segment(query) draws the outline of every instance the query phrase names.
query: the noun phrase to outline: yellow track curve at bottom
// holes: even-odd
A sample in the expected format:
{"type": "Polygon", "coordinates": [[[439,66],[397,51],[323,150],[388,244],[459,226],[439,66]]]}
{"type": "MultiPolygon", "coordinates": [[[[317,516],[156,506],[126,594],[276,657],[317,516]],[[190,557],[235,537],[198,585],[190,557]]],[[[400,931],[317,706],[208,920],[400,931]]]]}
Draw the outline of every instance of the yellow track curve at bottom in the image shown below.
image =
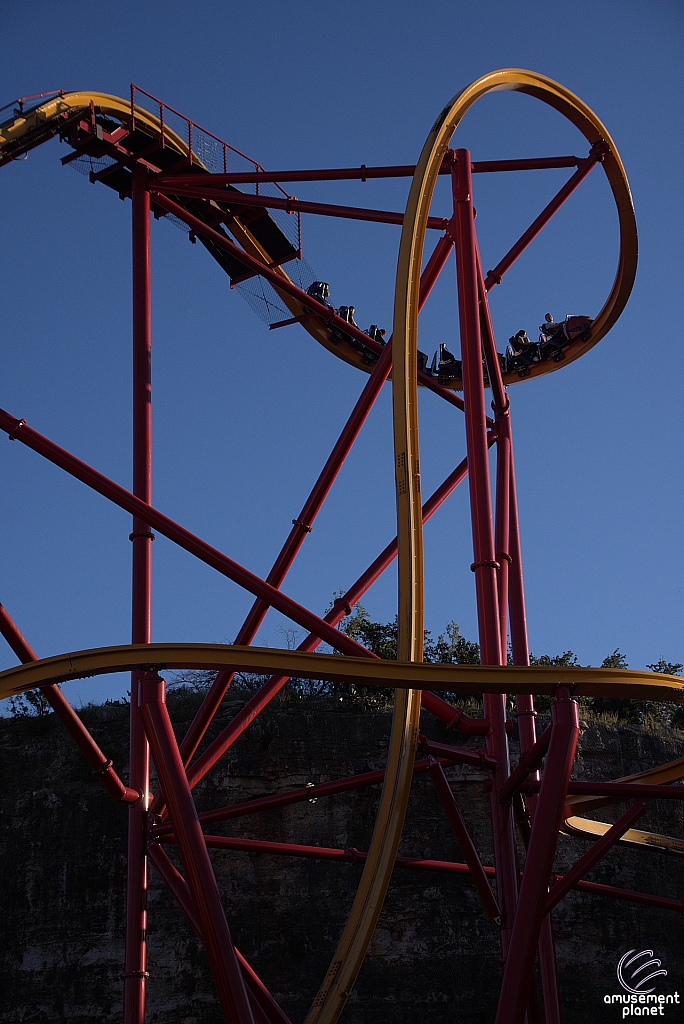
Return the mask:
{"type": "MultiPolygon", "coordinates": [[[[618,842],[623,845],[642,848],[646,847],[654,851],[684,855],[684,841],[676,838],[630,828],[618,842]]],[[[629,776],[619,778],[611,781],[622,783],[639,783],[651,785],[662,785],[678,781],[684,778],[684,757],[666,764],[629,776]]],[[[564,820],[561,832],[569,836],[591,840],[597,840],[609,830],[610,824],[569,814],[564,820]]],[[[619,802],[611,798],[587,796],[568,796],[565,813],[578,810],[587,811],[619,802]]]]}
{"type": "MultiPolygon", "coordinates": [[[[413,720],[417,708],[409,703],[419,697],[419,689],[453,692],[528,693],[551,696],[558,685],[570,686],[576,696],[611,696],[684,704],[684,680],[680,677],[650,672],[611,668],[479,666],[395,662],[263,648],[193,643],[123,645],[74,652],[35,661],[0,672],[0,700],[42,685],[95,676],[115,671],[182,669],[186,668],[276,673],[281,672],[296,677],[319,678],[359,685],[396,688],[400,721],[413,720]]],[[[574,815],[575,810],[587,811],[618,802],[603,796],[568,796],[562,834],[596,841],[611,825],[574,815]]],[[[669,853],[684,854],[684,842],[676,838],[630,829],[621,840],[623,844],[669,853]]],[[[663,785],[684,779],[684,758],[615,781],[663,785]]],[[[399,729],[402,746],[388,762],[388,769],[396,774],[393,788],[400,803],[410,782],[406,755],[402,773],[397,771],[412,731],[399,729]]],[[[358,930],[345,945],[352,957],[343,972],[339,956],[335,975],[342,984],[350,984],[349,977],[358,961],[359,944],[358,930]]],[[[396,847],[390,858],[389,847],[378,860],[376,871],[382,881],[391,868],[396,847]]],[[[364,895],[366,911],[378,917],[378,887],[364,895]]],[[[385,839],[388,835],[387,818],[379,818],[376,827],[385,839]]],[[[340,989],[343,1004],[346,988],[340,989]]]]}
{"type": "Polygon", "coordinates": [[[0,700],[40,686],[115,672],[126,672],[151,668],[161,671],[187,668],[288,674],[293,677],[323,679],[365,686],[442,691],[465,694],[476,692],[545,695],[553,695],[557,686],[569,687],[575,696],[621,697],[684,704],[684,678],[645,671],[609,668],[538,666],[494,666],[418,663],[351,657],[247,646],[197,643],[188,642],[121,645],[78,651],[29,662],[0,672],[0,700]]]}

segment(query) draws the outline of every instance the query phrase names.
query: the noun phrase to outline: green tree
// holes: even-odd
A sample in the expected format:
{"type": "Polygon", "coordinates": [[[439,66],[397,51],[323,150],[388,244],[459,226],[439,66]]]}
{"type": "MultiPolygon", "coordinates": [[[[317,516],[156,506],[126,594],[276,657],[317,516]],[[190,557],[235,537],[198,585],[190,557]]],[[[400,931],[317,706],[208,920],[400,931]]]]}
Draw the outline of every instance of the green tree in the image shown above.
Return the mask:
{"type": "MultiPolygon", "coordinates": [[[[684,728],[684,706],[678,705],[665,704],[658,706],[662,709],[661,715],[667,719],[670,725],[680,729],[684,728]]],[[[680,663],[672,663],[665,660],[661,657],[656,663],[647,665],[647,668],[654,672],[672,675],[681,675],[684,664],[680,663]]]]}
{"type": "Polygon", "coordinates": [[[45,695],[39,690],[30,690],[9,699],[9,703],[12,716],[24,718],[33,717],[43,717],[48,715],[53,711],[45,695]]]}

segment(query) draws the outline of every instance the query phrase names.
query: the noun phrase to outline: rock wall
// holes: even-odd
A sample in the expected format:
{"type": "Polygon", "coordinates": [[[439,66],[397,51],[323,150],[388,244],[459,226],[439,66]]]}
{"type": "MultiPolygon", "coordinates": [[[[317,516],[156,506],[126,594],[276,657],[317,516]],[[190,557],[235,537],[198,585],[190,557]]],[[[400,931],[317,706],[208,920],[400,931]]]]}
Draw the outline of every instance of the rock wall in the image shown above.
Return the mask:
{"type": "MultiPolygon", "coordinates": [[[[42,719],[0,721],[2,928],[0,952],[0,1022],[120,1022],[124,905],[126,810],[111,801],[53,716],[42,719]]],[[[343,1017],[344,1024],[477,1024],[493,1021],[500,968],[496,927],[483,915],[475,888],[467,877],[396,869],[371,948],[343,1017]]],[[[303,1019],[329,962],[350,907],[361,867],[260,854],[211,852],[235,942],[295,1023],[303,1019]]],[[[335,704],[311,702],[266,712],[195,791],[201,809],[383,767],[390,723],[388,713],[370,713],[335,704]]],[[[656,991],[684,991],[681,954],[684,937],[683,915],[572,891],[554,911],[564,1022],[621,1019],[620,1007],[604,1008],[602,995],[618,991],[614,969],[627,949],[652,948],[669,972],[656,991]]],[[[153,869],[149,894],[149,1021],[158,1024],[212,1024],[221,1020],[203,951],[153,869]]],[[[226,835],[364,850],[369,846],[379,786],[228,822],[213,829],[226,835]]],[[[615,778],[682,756],[683,735],[656,736],[636,728],[591,723],[582,728],[575,778],[615,778]]],[[[588,876],[593,880],[681,899],[684,895],[680,858],[622,848],[610,852],[588,876]]],[[[428,777],[415,779],[400,855],[462,861],[428,777]]],[[[460,766],[446,772],[484,863],[493,863],[484,776],[460,766]]],[[[126,764],[127,708],[107,707],[84,711],[88,726],[119,769],[126,764]]],[[[638,827],[682,836],[683,804],[661,801],[653,804],[638,827]]],[[[561,836],[555,865],[558,872],[567,869],[588,846],[561,836]]],[[[455,741],[428,715],[422,728],[436,741],[455,741]]],[[[221,725],[233,716],[240,704],[224,706],[221,725]]],[[[176,717],[189,718],[190,708],[177,700],[176,717]]],[[[612,821],[622,812],[616,807],[596,815],[612,821]]],[[[677,1007],[666,1007],[666,1016],[676,1019],[677,1007]]],[[[512,740],[513,763],[519,754],[512,740]]]]}

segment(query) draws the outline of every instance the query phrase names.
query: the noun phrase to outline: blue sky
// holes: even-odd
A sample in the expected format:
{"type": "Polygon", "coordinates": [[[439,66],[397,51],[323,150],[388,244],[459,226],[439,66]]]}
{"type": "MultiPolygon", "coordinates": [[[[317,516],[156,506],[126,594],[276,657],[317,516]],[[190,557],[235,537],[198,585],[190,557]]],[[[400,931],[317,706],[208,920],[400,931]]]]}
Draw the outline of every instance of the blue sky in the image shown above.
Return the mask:
{"type": "MultiPolygon", "coordinates": [[[[272,169],[414,162],[437,113],[460,88],[486,71],[507,66],[531,68],[562,82],[588,103],[606,124],[620,151],[633,191],[640,241],[638,280],[626,311],[610,335],[586,357],[550,376],[511,388],[531,648],[537,654],[573,648],[582,662],[596,664],[619,646],[634,668],[660,658],[682,662],[682,443],[677,411],[682,377],[681,313],[682,249],[682,8],[675,2],[534,3],[379,2],[211,3],[6,3],[0,9],[3,48],[0,103],[47,89],[90,89],[126,96],[132,80],[272,169]]],[[[321,349],[297,325],[269,333],[205,252],[167,222],[153,224],[154,505],[261,575],[266,574],[366,379],[321,349]]],[[[0,338],[0,405],[125,486],[130,486],[130,204],[58,162],[66,150],[54,141],[2,170],[3,317],[0,338]]],[[[129,641],[129,517],[21,446],[0,443],[1,599],[40,655],[129,641]]],[[[616,217],[599,168],[491,295],[498,346],[523,325],[531,336],[547,311],[596,314],[610,288],[616,261],[616,217]]],[[[390,392],[386,386],[283,589],[318,612],[358,576],[394,533],[390,392]]],[[[358,323],[390,326],[399,228],[304,217],[304,254],[319,278],[330,281],[334,303],[356,305],[358,323]]],[[[159,537],[155,543],[154,640],[232,641],[252,598],[159,537]]],[[[574,128],[531,98],[503,92],[484,99],[466,118],[454,141],[481,159],[586,152],[574,128]]],[[[468,637],[476,637],[467,491],[462,488],[426,526],[426,625],[436,633],[454,618],[468,637]]],[[[478,227],[485,266],[492,266],[562,184],[566,171],[476,178],[478,227]]],[[[424,494],[430,493],[464,454],[462,417],[431,394],[420,395],[424,494]]],[[[402,210],[407,181],[292,185],[299,198],[402,210]]],[[[431,355],[439,343],[459,346],[453,268],[449,264],[422,317],[419,346],[431,355]]],[[[120,696],[128,682],[121,676],[69,685],[67,692],[78,702],[120,696]]],[[[363,601],[375,619],[394,615],[397,580],[390,570],[363,601]]],[[[287,622],[273,613],[265,620],[257,642],[280,647],[287,622]]],[[[446,191],[438,188],[434,212],[449,213],[446,191]]],[[[15,663],[10,649],[0,647],[0,668],[15,663]]]]}

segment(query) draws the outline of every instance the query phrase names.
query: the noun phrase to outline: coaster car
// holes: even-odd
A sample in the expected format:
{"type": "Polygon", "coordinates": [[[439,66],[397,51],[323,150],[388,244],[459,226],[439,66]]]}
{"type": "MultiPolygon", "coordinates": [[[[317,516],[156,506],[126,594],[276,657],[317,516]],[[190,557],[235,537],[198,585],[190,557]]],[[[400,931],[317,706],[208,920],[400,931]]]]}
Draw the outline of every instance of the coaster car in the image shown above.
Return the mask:
{"type": "Polygon", "coordinates": [[[548,313],[545,323],[540,326],[539,347],[540,355],[542,360],[550,358],[557,363],[566,357],[564,350],[574,340],[587,340],[589,336],[589,329],[593,321],[590,317],[585,316],[569,315],[561,323],[554,323],[548,313]]]}

